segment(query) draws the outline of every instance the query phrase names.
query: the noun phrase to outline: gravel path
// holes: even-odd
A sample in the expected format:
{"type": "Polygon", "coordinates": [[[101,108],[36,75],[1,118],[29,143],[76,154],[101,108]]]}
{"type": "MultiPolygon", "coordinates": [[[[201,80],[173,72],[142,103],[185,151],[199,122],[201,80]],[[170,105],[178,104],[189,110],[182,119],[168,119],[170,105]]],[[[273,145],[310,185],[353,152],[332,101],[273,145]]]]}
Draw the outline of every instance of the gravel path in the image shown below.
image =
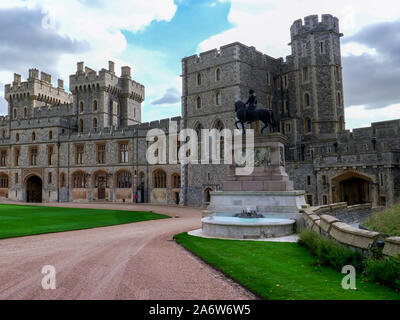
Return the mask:
{"type": "Polygon", "coordinates": [[[179,215],[179,218],[166,219],[84,230],[0,240],[0,299],[154,299],[158,300],[173,299],[255,299],[253,295],[192,255],[172,240],[174,234],[199,228],[201,213],[199,209],[149,205],[101,204],[65,204],[48,204],[54,206],[154,211],[172,216],[179,215]],[[56,290],[44,290],[41,285],[42,277],[41,270],[44,265],[53,265],[56,269],[56,290]]]}

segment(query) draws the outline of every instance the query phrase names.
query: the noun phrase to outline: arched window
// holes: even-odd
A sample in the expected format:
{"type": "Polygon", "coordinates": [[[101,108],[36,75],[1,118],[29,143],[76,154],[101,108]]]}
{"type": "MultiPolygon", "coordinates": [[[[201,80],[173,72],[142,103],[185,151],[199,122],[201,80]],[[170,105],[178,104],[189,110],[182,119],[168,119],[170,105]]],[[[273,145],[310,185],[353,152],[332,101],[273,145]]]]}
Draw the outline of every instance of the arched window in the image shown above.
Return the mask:
{"type": "Polygon", "coordinates": [[[49,132],[49,140],[52,140],[53,138],[53,133],[51,129],[49,132]]]}
{"type": "Polygon", "coordinates": [[[79,121],[78,132],[82,133],[83,131],[83,119],[80,119],[79,121]]]}
{"type": "Polygon", "coordinates": [[[4,174],[0,174],[0,188],[8,188],[8,175],[4,174]]]}
{"type": "Polygon", "coordinates": [[[24,117],[27,117],[27,109],[25,106],[24,111],[24,117]]]}
{"type": "Polygon", "coordinates": [[[218,119],[219,120],[216,120],[214,124],[214,128],[218,130],[219,131],[220,131],[224,129],[224,125],[222,121],[218,119]]]}
{"type": "Polygon", "coordinates": [[[310,97],[309,93],[305,93],[304,96],[304,107],[309,107],[310,105],[310,97]]]}
{"type": "Polygon", "coordinates": [[[305,133],[310,133],[312,130],[312,123],[310,118],[305,118],[304,123],[304,127],[305,133]]]}
{"type": "Polygon", "coordinates": [[[217,106],[220,106],[221,104],[221,92],[219,91],[217,91],[215,95],[215,102],[217,106]]]}
{"type": "Polygon", "coordinates": [[[201,99],[202,98],[198,97],[196,99],[196,108],[199,109],[201,108],[201,99]]]}
{"type": "Polygon", "coordinates": [[[93,121],[93,131],[96,132],[97,130],[98,123],[97,118],[94,118],[93,121]]]}
{"type": "Polygon", "coordinates": [[[166,174],[163,170],[159,169],[158,169],[154,171],[153,176],[153,188],[166,188],[166,174]]]}
{"type": "Polygon", "coordinates": [[[84,109],[84,104],[81,100],[80,105],[80,113],[83,113],[84,109]]]}
{"type": "Polygon", "coordinates": [[[32,132],[32,141],[35,141],[36,139],[36,133],[34,132],[32,132]]]}
{"type": "Polygon", "coordinates": [[[131,188],[132,186],[132,177],[130,172],[126,171],[120,171],[117,175],[117,188],[131,188]]]}
{"type": "Polygon", "coordinates": [[[81,171],[79,171],[72,174],[72,184],[73,188],[87,188],[87,178],[85,173],[81,171]]]}
{"type": "Polygon", "coordinates": [[[93,105],[93,111],[96,112],[98,108],[98,105],[97,100],[94,100],[93,105]]]}
{"type": "Polygon", "coordinates": [[[219,67],[216,69],[216,73],[215,75],[216,81],[220,81],[221,79],[221,69],[219,67]]]}
{"type": "Polygon", "coordinates": [[[197,85],[201,85],[202,78],[200,73],[198,73],[196,78],[197,82],[197,85]]]}
{"type": "Polygon", "coordinates": [[[171,178],[172,186],[172,188],[180,188],[181,186],[181,178],[179,174],[175,173],[174,173],[171,178]]]}

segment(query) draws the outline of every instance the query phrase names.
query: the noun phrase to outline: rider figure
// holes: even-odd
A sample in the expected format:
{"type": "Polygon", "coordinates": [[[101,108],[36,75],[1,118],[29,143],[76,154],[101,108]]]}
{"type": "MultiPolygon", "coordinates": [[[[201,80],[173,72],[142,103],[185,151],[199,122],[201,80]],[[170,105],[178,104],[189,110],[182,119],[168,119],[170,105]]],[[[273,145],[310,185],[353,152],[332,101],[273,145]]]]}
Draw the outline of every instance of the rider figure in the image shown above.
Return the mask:
{"type": "Polygon", "coordinates": [[[247,121],[246,117],[247,115],[247,111],[253,111],[256,109],[257,101],[256,96],[254,90],[250,89],[249,92],[249,97],[246,103],[245,102],[245,106],[248,105],[248,106],[249,107],[245,108],[244,115],[244,120],[247,121]]]}

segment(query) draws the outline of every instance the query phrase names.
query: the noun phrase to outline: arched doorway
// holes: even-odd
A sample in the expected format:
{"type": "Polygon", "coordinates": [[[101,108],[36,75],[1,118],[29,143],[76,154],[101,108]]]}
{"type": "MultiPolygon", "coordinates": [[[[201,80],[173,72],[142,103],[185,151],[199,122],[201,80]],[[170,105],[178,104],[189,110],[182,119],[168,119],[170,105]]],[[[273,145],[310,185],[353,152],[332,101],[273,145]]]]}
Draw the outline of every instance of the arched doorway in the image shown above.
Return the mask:
{"type": "Polygon", "coordinates": [[[31,202],[38,203],[42,202],[42,179],[35,175],[33,175],[26,180],[26,182],[27,202],[31,202]]]}
{"type": "Polygon", "coordinates": [[[346,171],[332,179],[332,196],[333,202],[345,202],[349,205],[361,204],[371,202],[370,190],[372,179],[367,176],[355,171],[346,171]]]}

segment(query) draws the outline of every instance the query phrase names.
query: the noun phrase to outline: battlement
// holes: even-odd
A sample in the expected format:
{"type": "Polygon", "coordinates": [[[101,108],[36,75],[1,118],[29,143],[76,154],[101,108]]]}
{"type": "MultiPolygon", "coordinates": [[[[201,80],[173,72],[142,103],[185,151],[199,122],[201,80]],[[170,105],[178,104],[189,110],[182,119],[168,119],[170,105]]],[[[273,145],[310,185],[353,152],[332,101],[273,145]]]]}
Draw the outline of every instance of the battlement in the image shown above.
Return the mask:
{"type": "Polygon", "coordinates": [[[274,64],[281,63],[281,58],[274,58],[259,51],[254,46],[247,46],[239,42],[235,42],[220,47],[200,53],[182,59],[182,63],[187,65],[188,71],[198,70],[231,61],[244,61],[260,67],[270,63],[274,64]]]}
{"type": "Polygon", "coordinates": [[[333,16],[329,14],[323,14],[320,21],[318,15],[311,15],[304,18],[304,24],[302,19],[299,19],[294,22],[290,28],[291,38],[293,41],[293,38],[301,34],[308,33],[312,31],[331,31],[335,32],[339,34],[339,22],[338,18],[333,16]]]}
{"type": "Polygon", "coordinates": [[[119,78],[115,73],[114,66],[114,62],[110,61],[108,70],[104,68],[97,72],[91,68],[85,67],[84,69],[84,62],[78,62],[76,74],[70,75],[70,90],[74,95],[77,91],[96,90],[110,90],[118,94],[122,94],[142,102],[144,100],[145,92],[145,86],[131,79],[131,69],[128,65],[121,68],[121,75],[119,78]]]}
{"type": "Polygon", "coordinates": [[[43,101],[52,104],[72,103],[72,96],[63,89],[63,82],[60,78],[58,81],[58,87],[53,87],[51,81],[51,75],[41,71],[41,76],[39,80],[39,70],[35,69],[30,69],[27,81],[22,82],[20,74],[14,74],[14,80],[12,84],[5,84],[5,93],[4,97],[8,102],[10,99],[17,100],[22,100],[30,97],[33,100],[43,101]]]}
{"type": "Polygon", "coordinates": [[[7,115],[3,116],[0,116],[0,126],[3,126],[7,124],[9,120],[9,116],[7,115]]]}

